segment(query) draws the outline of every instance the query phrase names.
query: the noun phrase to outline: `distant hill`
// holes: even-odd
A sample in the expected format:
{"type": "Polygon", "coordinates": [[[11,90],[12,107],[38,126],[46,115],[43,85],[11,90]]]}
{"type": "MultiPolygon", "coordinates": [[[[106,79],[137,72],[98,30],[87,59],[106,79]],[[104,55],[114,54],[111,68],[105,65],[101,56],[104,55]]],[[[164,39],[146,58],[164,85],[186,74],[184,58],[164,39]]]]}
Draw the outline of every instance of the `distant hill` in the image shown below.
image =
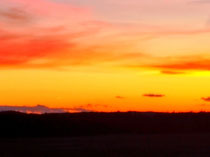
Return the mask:
{"type": "Polygon", "coordinates": [[[177,134],[182,133],[186,134],[199,133],[210,133],[210,113],[159,113],[147,112],[143,113],[139,112],[129,112],[123,113],[119,112],[113,113],[71,113],[43,114],[39,115],[35,114],[26,114],[18,112],[8,111],[6,112],[0,112],[0,128],[1,132],[0,136],[1,138],[12,137],[56,137],[79,136],[84,136],[104,134],[177,134]]]}

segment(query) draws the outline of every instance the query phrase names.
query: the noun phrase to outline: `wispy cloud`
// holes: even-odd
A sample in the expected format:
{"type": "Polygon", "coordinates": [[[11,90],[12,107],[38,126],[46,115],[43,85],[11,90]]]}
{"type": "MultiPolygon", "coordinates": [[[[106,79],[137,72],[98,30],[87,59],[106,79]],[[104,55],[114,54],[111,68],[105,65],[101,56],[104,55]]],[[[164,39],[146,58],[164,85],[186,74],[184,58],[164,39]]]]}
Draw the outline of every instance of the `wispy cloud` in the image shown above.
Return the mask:
{"type": "MultiPolygon", "coordinates": [[[[1,2],[5,7],[0,8],[0,18],[5,20],[0,22],[1,29],[0,30],[0,68],[57,68],[69,66],[76,66],[106,63],[114,63],[115,66],[119,62],[123,63],[127,61],[134,63],[143,63],[140,58],[146,58],[147,63],[154,59],[161,60],[160,58],[155,58],[150,56],[146,56],[146,51],[141,52],[139,44],[143,41],[170,35],[195,35],[203,33],[209,33],[210,29],[175,30],[175,29],[165,28],[150,24],[130,24],[126,25],[121,23],[113,22],[113,23],[97,18],[92,10],[88,7],[72,5],[71,3],[60,3],[55,1],[45,0],[30,1],[26,0],[5,0],[1,2]],[[21,23],[21,25],[11,25],[11,22],[21,23]],[[33,25],[27,25],[29,21],[33,23],[33,25]],[[6,5],[2,2],[7,2],[11,2],[6,5]]],[[[149,66],[147,67],[159,68],[162,73],[167,74],[181,74],[183,70],[191,68],[189,67],[200,69],[209,69],[208,60],[204,63],[200,63],[195,61],[182,63],[162,63],[149,66]]],[[[143,64],[139,66],[148,66],[143,64]]],[[[130,3],[128,0],[125,4],[130,3]]]]}
{"type": "Polygon", "coordinates": [[[126,67],[136,69],[141,68],[145,68],[159,70],[161,74],[175,75],[186,74],[191,72],[192,71],[210,71],[210,56],[207,54],[200,54],[198,55],[193,55],[177,56],[159,57],[157,57],[149,56],[148,59],[150,63],[144,63],[138,64],[140,65],[133,63],[135,64],[126,65],[126,67]]]}
{"type": "Polygon", "coordinates": [[[23,0],[8,0],[14,5],[10,6],[4,4],[5,8],[0,10],[0,18],[5,19],[0,23],[5,27],[1,27],[0,32],[0,68],[52,68],[81,65],[85,65],[124,60],[128,60],[134,58],[141,57],[143,53],[135,52],[124,52],[129,46],[127,43],[122,45],[120,41],[118,29],[113,27],[109,23],[96,19],[93,14],[88,8],[82,7],[77,7],[70,4],[63,4],[45,0],[39,0],[35,2],[23,0]],[[21,23],[21,25],[11,25],[11,22],[21,23]],[[33,25],[27,25],[28,21],[33,22],[33,25]],[[108,38],[104,32],[110,33],[108,38]],[[93,39],[90,43],[90,38],[93,39]],[[120,50],[123,53],[118,53],[120,50]],[[116,44],[113,44],[114,40],[116,44]]]}
{"type": "Polygon", "coordinates": [[[164,63],[157,65],[153,65],[153,67],[162,69],[181,70],[205,70],[209,71],[210,69],[210,59],[206,58],[198,58],[200,57],[191,58],[189,55],[189,58],[185,60],[181,59],[176,61],[177,62],[168,63],[164,63]]]}
{"type": "Polygon", "coordinates": [[[0,19],[5,20],[7,21],[5,22],[12,22],[13,24],[16,23],[23,24],[24,22],[24,24],[30,21],[31,21],[31,17],[28,13],[23,10],[19,8],[12,8],[5,10],[1,9],[0,12],[0,19]]]}
{"type": "Polygon", "coordinates": [[[202,97],[201,99],[207,102],[210,102],[210,97],[202,97]]]}

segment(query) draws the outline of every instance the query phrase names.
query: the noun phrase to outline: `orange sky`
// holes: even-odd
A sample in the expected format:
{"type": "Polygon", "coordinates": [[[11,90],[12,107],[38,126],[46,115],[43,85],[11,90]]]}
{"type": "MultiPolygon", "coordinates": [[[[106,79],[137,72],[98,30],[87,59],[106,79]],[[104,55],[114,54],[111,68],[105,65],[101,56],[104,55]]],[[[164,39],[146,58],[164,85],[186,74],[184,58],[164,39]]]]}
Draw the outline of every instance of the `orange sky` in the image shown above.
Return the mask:
{"type": "Polygon", "coordinates": [[[172,1],[160,0],[127,0],[121,1],[115,0],[24,0],[0,0],[0,105],[5,106],[34,106],[38,104],[53,108],[81,109],[95,111],[162,111],[166,112],[195,111],[210,111],[210,45],[210,1],[204,0],[176,0],[172,1]]]}

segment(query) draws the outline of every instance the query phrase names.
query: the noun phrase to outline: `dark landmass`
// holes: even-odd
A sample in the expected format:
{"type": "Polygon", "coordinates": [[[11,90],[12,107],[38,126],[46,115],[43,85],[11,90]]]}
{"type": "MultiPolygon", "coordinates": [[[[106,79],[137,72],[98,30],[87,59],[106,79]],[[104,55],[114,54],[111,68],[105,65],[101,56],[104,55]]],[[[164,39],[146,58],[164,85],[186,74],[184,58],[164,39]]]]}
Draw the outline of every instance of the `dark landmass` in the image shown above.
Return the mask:
{"type": "Polygon", "coordinates": [[[118,113],[82,113],[44,114],[40,115],[32,114],[27,114],[16,112],[0,112],[0,157],[96,157],[180,157],[210,157],[210,113],[140,113],[136,112],[118,113]]]}
{"type": "Polygon", "coordinates": [[[210,113],[153,113],[129,112],[123,113],[119,112],[115,113],[70,113],[48,114],[27,114],[16,112],[0,112],[0,128],[1,132],[0,136],[1,138],[24,137],[63,137],[86,136],[100,135],[117,134],[137,134],[141,135],[148,134],[192,134],[199,133],[203,134],[210,133],[210,113]]]}
{"type": "Polygon", "coordinates": [[[210,157],[210,135],[203,134],[189,135],[174,135],[156,135],[152,134],[148,135],[127,135],[105,135],[77,137],[53,138],[27,138],[5,139],[0,140],[0,156],[3,157],[210,157]]]}

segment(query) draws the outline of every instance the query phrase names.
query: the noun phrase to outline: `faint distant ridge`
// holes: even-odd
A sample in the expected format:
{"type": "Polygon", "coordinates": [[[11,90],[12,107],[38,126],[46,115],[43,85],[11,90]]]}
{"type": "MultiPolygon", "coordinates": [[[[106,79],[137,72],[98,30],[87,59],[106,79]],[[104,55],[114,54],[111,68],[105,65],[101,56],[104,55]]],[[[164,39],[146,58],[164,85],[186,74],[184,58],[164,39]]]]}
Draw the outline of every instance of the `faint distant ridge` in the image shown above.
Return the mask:
{"type": "Polygon", "coordinates": [[[16,115],[14,114],[20,115],[24,115],[25,113],[17,111],[9,110],[5,111],[0,111],[0,115],[16,115]]]}

